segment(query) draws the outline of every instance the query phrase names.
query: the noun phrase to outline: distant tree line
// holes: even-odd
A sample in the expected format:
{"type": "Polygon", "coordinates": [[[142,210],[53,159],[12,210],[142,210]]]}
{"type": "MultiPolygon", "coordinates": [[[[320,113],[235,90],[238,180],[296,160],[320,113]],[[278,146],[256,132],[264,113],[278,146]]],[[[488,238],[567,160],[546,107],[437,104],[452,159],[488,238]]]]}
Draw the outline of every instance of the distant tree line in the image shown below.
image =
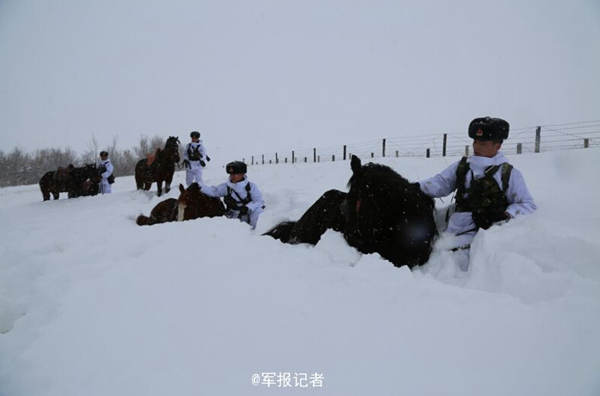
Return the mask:
{"type": "Polygon", "coordinates": [[[109,153],[109,157],[114,166],[114,173],[116,177],[134,174],[136,163],[157,149],[164,147],[165,139],[159,136],[148,137],[142,136],[138,144],[131,149],[119,150],[115,138],[110,146],[100,149],[96,139],[92,138],[88,149],[80,155],[68,147],[62,149],[56,148],[41,149],[31,153],[27,153],[18,148],[6,153],[0,150],[0,187],[33,184],[38,183],[39,179],[48,171],[55,170],[59,167],[65,167],[71,164],[79,166],[98,162],[100,151],[105,150],[109,153]]]}

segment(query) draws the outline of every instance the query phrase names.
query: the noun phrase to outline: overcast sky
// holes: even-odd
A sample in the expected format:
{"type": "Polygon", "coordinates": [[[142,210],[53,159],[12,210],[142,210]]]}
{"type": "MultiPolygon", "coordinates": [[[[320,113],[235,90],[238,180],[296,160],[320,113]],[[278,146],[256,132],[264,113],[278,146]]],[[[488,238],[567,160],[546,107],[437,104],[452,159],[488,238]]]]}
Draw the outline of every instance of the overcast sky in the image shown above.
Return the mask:
{"type": "Polygon", "coordinates": [[[318,145],[441,131],[466,131],[467,123],[477,115],[503,116],[514,126],[600,119],[600,1],[307,1],[168,1],[0,0],[0,135],[4,152],[18,146],[28,151],[44,147],[70,146],[82,152],[93,135],[105,146],[116,136],[121,149],[133,145],[141,135],[176,135],[188,142],[190,130],[199,129],[208,148],[229,148],[232,154],[268,151],[281,148],[318,145]]]}

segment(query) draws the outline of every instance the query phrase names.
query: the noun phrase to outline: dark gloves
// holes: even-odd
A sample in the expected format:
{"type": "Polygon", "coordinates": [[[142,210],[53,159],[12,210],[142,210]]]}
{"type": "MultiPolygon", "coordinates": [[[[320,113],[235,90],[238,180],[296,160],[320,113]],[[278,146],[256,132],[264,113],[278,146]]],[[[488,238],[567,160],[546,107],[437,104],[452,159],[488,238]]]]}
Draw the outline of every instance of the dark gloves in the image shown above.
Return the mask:
{"type": "Polygon", "coordinates": [[[247,206],[242,206],[239,210],[239,211],[241,215],[245,215],[248,214],[248,210],[247,206]]]}
{"type": "Polygon", "coordinates": [[[186,159],[182,162],[184,163],[184,167],[187,169],[190,169],[191,167],[189,160],[186,159]]]}
{"type": "Polygon", "coordinates": [[[211,160],[209,156],[207,154],[206,159],[208,161],[210,161],[211,160]]]}
{"type": "Polygon", "coordinates": [[[205,167],[206,165],[206,163],[202,160],[200,160],[200,163],[202,167],[205,167]]]}

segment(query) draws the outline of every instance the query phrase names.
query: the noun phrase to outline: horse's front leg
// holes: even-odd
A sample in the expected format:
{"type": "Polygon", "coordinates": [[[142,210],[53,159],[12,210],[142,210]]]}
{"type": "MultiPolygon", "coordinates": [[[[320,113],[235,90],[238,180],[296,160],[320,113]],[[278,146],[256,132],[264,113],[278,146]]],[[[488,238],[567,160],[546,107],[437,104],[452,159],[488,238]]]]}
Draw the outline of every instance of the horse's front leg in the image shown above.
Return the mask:
{"type": "Polygon", "coordinates": [[[344,192],[336,190],[329,190],[322,195],[303,215],[297,222],[288,222],[282,223],[272,229],[263,235],[269,235],[284,242],[291,243],[302,243],[317,244],[323,234],[328,229],[332,229],[336,231],[343,231],[345,221],[342,211],[342,205],[347,196],[344,192]]]}
{"type": "Polygon", "coordinates": [[[155,183],[157,183],[157,186],[158,196],[161,196],[162,194],[162,182],[163,181],[159,180],[155,183]]]}

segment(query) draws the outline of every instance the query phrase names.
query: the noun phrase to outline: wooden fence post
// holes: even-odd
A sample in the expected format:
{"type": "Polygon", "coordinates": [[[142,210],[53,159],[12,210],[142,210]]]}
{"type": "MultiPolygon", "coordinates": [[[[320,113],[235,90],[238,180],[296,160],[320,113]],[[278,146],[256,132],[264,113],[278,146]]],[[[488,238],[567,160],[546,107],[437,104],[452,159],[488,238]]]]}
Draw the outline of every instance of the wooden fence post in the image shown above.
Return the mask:
{"type": "Polygon", "coordinates": [[[295,162],[295,153],[293,149],[292,151],[292,157],[291,157],[292,159],[291,160],[293,165],[295,162]]]}
{"type": "Polygon", "coordinates": [[[285,163],[289,162],[288,161],[288,157],[285,157],[284,160],[285,163]]]}
{"type": "Polygon", "coordinates": [[[584,138],[584,148],[589,148],[589,138],[584,138]]]}
{"type": "Polygon", "coordinates": [[[265,162],[264,158],[264,154],[262,154],[262,164],[263,166],[265,162]]]}
{"type": "Polygon", "coordinates": [[[374,154],[375,153],[371,152],[371,158],[374,158],[374,154]]]}
{"type": "Polygon", "coordinates": [[[304,162],[307,163],[307,157],[304,157],[304,162]]]}
{"type": "Polygon", "coordinates": [[[427,148],[426,151],[426,158],[430,158],[430,148],[427,148]]]}
{"type": "Polygon", "coordinates": [[[522,143],[518,143],[517,146],[517,154],[521,154],[522,152],[522,143]]]}
{"type": "Polygon", "coordinates": [[[386,139],[384,138],[382,142],[382,157],[385,157],[386,153],[386,139]]]}
{"type": "Polygon", "coordinates": [[[345,145],[343,145],[343,160],[347,160],[346,159],[347,146],[345,145]]]}
{"type": "Polygon", "coordinates": [[[535,153],[539,153],[540,152],[541,136],[541,126],[537,126],[536,130],[535,145],[535,153]]]}
{"type": "Polygon", "coordinates": [[[320,162],[320,155],[318,155],[317,158],[317,162],[321,163],[320,162]]]}
{"type": "Polygon", "coordinates": [[[447,140],[447,135],[445,132],[443,135],[443,145],[442,156],[444,157],[446,156],[447,140]]]}
{"type": "Polygon", "coordinates": [[[333,153],[332,158],[332,162],[335,162],[335,156],[333,153]]]}
{"type": "Polygon", "coordinates": [[[275,153],[275,164],[278,164],[279,162],[278,153],[275,153]]]}
{"type": "Polygon", "coordinates": [[[399,152],[397,149],[395,152],[395,156],[398,157],[399,157],[399,152]]]}
{"type": "Polygon", "coordinates": [[[313,162],[317,162],[317,159],[316,148],[313,148],[313,162]]]}

